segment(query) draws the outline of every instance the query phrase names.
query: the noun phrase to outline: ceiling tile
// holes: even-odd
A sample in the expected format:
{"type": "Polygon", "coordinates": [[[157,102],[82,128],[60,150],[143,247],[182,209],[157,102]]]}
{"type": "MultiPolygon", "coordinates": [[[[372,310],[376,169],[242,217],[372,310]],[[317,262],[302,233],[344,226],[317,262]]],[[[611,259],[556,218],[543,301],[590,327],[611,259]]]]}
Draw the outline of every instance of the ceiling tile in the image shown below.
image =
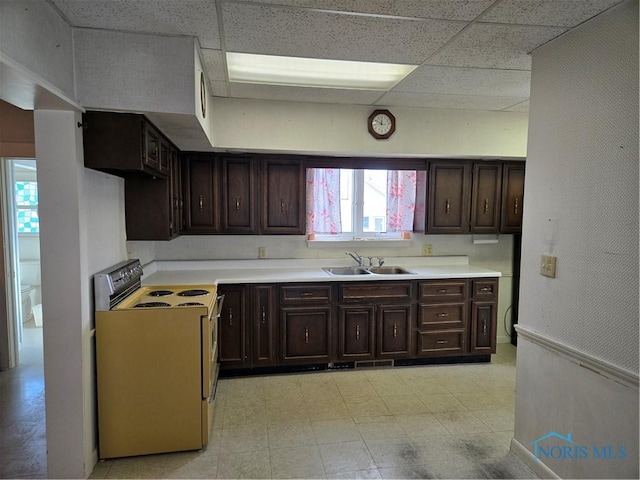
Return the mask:
{"type": "Polygon", "coordinates": [[[528,112],[529,110],[529,100],[527,100],[518,103],[509,107],[503,109],[503,111],[518,112],[528,112]]]}
{"type": "Polygon", "coordinates": [[[226,82],[216,81],[210,81],[210,95],[217,97],[228,97],[227,84],[226,82]]]}
{"type": "Polygon", "coordinates": [[[252,0],[256,3],[275,5],[285,5],[298,7],[371,14],[423,18],[461,20],[471,21],[496,1],[494,0],[401,0],[387,1],[355,0],[252,0]]]}
{"type": "Polygon", "coordinates": [[[55,4],[67,18],[73,26],[82,27],[110,29],[148,33],[195,36],[199,37],[201,48],[221,49],[220,43],[215,2],[211,0],[161,0],[90,0],[52,0],[55,4]]]}
{"type": "Polygon", "coordinates": [[[523,101],[526,100],[526,97],[507,97],[485,96],[457,95],[431,94],[396,92],[388,92],[375,104],[380,105],[402,107],[432,108],[474,110],[501,110],[523,101]]]}
{"type": "Polygon", "coordinates": [[[393,92],[410,92],[496,96],[510,96],[529,97],[531,75],[529,71],[468,68],[458,67],[422,66],[413,71],[410,75],[393,88],[393,92]]]}
{"type": "Polygon", "coordinates": [[[231,97],[289,101],[299,101],[321,103],[325,103],[371,105],[379,98],[382,92],[366,90],[356,90],[321,88],[292,87],[286,86],[239,83],[232,82],[230,85],[231,97]]]}
{"type": "Polygon", "coordinates": [[[558,26],[574,26],[598,14],[613,5],[620,3],[621,0],[504,0],[482,17],[482,22],[492,22],[516,24],[558,26]]]}
{"type": "Polygon", "coordinates": [[[418,64],[422,62],[464,27],[464,23],[435,20],[408,20],[348,15],[301,9],[250,4],[224,3],[223,14],[227,51],[318,58],[327,58],[379,62],[418,64]]]}
{"type": "Polygon", "coordinates": [[[566,28],[554,27],[543,27],[478,23],[472,25],[442,50],[428,60],[427,64],[438,65],[463,66],[510,69],[531,70],[531,59],[528,54],[536,48],[566,31],[566,28]]]}
{"type": "Polygon", "coordinates": [[[226,81],[226,77],[224,71],[224,59],[221,50],[201,49],[204,66],[208,74],[209,81],[226,81]]]}

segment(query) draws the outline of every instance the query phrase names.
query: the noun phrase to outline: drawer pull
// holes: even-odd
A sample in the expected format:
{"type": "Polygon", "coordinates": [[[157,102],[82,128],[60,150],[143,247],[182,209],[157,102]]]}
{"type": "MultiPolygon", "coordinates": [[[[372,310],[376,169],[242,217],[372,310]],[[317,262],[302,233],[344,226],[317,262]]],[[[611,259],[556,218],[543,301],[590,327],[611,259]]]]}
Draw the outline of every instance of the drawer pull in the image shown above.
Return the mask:
{"type": "Polygon", "coordinates": [[[492,288],[490,287],[482,287],[481,289],[480,287],[480,292],[491,292],[492,290],[492,288]]]}
{"type": "Polygon", "coordinates": [[[232,326],[233,324],[233,311],[231,307],[229,310],[229,326],[232,326]]]}
{"type": "Polygon", "coordinates": [[[397,336],[397,324],[394,323],[393,330],[393,338],[396,338],[397,336]]]}
{"type": "Polygon", "coordinates": [[[519,198],[517,196],[514,200],[514,214],[517,215],[518,215],[519,202],[519,198]]]}
{"type": "Polygon", "coordinates": [[[285,204],[284,199],[281,198],[280,206],[281,208],[281,212],[285,212],[285,204]]]}
{"type": "Polygon", "coordinates": [[[439,289],[438,288],[437,293],[447,293],[448,290],[445,288],[441,288],[443,289],[439,289]]]}
{"type": "Polygon", "coordinates": [[[308,344],[309,342],[309,327],[305,327],[305,343],[308,344]]]}
{"type": "Polygon", "coordinates": [[[485,198],[484,201],[484,212],[485,214],[488,213],[488,209],[489,203],[488,199],[485,198]]]}
{"type": "Polygon", "coordinates": [[[313,293],[311,292],[304,292],[300,293],[300,296],[303,297],[308,297],[313,296],[313,293]]]}
{"type": "Polygon", "coordinates": [[[487,333],[487,320],[485,319],[483,319],[482,332],[483,335],[487,333]]]}
{"type": "Polygon", "coordinates": [[[436,344],[444,345],[442,344],[446,344],[449,342],[446,340],[438,340],[437,339],[436,344]]]}
{"type": "Polygon", "coordinates": [[[199,195],[199,210],[202,211],[203,211],[203,195],[199,195]]]}
{"type": "Polygon", "coordinates": [[[236,211],[239,211],[240,209],[240,197],[238,197],[236,198],[235,207],[236,211]]]}
{"type": "Polygon", "coordinates": [[[446,199],[446,203],[445,210],[446,214],[450,214],[450,199],[448,198],[446,199]]]}
{"type": "Polygon", "coordinates": [[[356,326],[356,340],[359,340],[360,336],[360,328],[358,323],[356,326]]]}
{"type": "Polygon", "coordinates": [[[262,324],[266,324],[266,310],[265,306],[262,306],[262,324]]]}
{"type": "Polygon", "coordinates": [[[449,315],[449,313],[440,313],[436,315],[437,317],[441,318],[448,317],[449,315]]]}

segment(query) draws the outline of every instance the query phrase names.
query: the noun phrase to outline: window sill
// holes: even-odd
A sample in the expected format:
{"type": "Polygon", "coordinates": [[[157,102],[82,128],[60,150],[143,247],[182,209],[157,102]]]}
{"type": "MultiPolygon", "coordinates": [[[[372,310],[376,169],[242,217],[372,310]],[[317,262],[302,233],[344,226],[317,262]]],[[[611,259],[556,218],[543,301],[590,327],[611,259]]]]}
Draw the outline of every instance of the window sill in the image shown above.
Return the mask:
{"type": "Polygon", "coordinates": [[[357,238],[350,238],[352,239],[341,237],[336,238],[328,237],[323,238],[317,238],[313,240],[307,240],[307,248],[322,248],[345,247],[356,247],[368,246],[403,247],[408,247],[412,245],[412,239],[398,238],[373,238],[369,237],[357,238]]]}

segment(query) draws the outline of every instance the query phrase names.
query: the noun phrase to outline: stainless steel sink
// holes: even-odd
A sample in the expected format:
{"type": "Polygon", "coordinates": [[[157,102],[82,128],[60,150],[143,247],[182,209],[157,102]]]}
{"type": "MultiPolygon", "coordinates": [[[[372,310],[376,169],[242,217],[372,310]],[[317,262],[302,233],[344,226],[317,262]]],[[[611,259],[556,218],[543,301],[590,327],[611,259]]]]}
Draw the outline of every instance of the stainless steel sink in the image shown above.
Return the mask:
{"type": "Polygon", "coordinates": [[[415,272],[410,271],[402,267],[396,266],[382,266],[378,267],[370,267],[366,269],[375,274],[393,275],[404,274],[414,274],[415,272]]]}
{"type": "Polygon", "coordinates": [[[332,275],[366,275],[371,273],[363,267],[358,267],[354,266],[352,267],[323,267],[323,270],[332,275]]]}
{"type": "Polygon", "coordinates": [[[346,267],[323,267],[323,270],[332,275],[340,276],[341,275],[366,275],[370,274],[387,275],[414,274],[414,273],[402,267],[396,266],[366,267],[351,266],[346,267]]]}

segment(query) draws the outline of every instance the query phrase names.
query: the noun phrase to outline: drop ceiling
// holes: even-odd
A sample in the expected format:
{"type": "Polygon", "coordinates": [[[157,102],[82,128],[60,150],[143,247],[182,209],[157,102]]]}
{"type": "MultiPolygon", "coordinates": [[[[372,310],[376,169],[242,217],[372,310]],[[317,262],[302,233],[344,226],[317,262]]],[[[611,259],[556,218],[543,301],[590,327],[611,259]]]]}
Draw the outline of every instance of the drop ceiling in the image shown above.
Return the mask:
{"type": "Polygon", "coordinates": [[[251,0],[50,0],[72,26],[168,35],[193,36],[199,40],[212,95],[222,97],[364,105],[527,112],[528,106],[532,51],[621,1],[617,0],[251,0]],[[403,80],[388,90],[333,89],[229,82],[226,66],[226,52],[232,52],[359,61],[413,64],[419,66],[403,80]]]}

